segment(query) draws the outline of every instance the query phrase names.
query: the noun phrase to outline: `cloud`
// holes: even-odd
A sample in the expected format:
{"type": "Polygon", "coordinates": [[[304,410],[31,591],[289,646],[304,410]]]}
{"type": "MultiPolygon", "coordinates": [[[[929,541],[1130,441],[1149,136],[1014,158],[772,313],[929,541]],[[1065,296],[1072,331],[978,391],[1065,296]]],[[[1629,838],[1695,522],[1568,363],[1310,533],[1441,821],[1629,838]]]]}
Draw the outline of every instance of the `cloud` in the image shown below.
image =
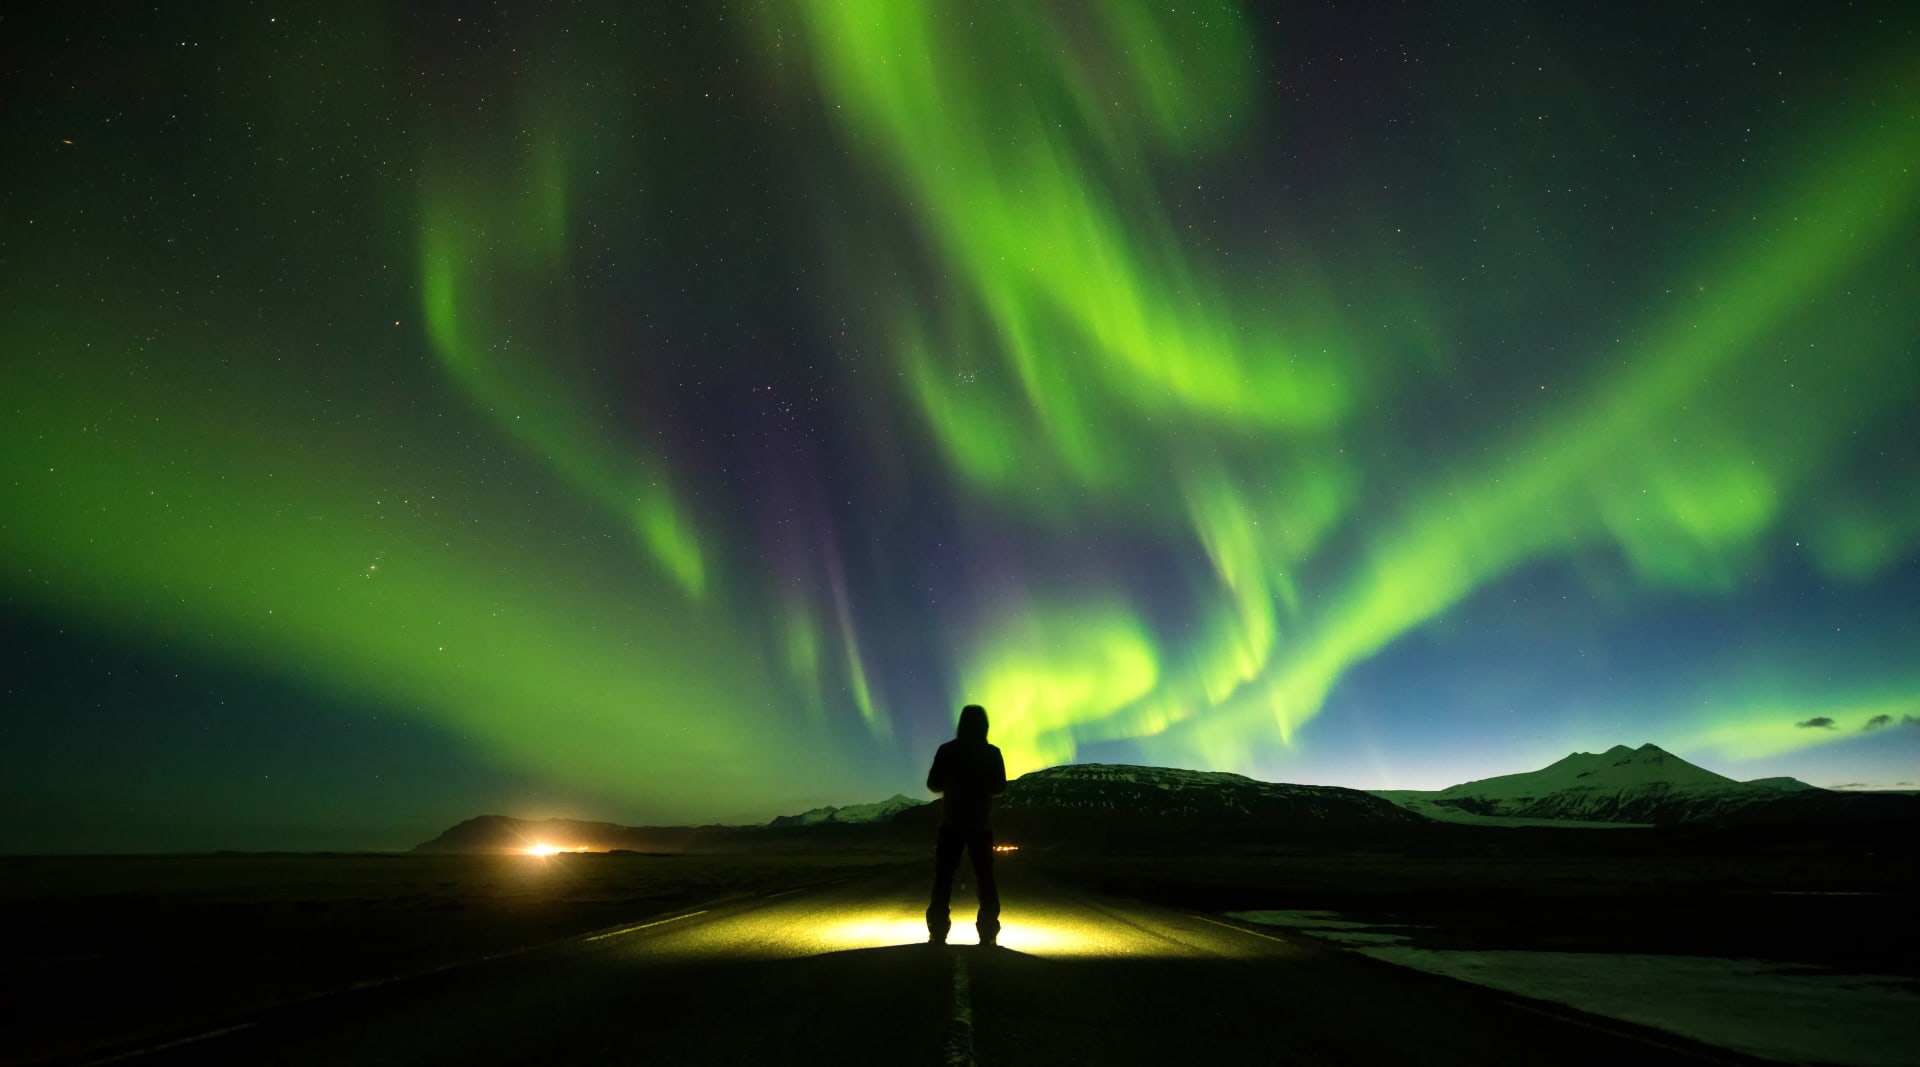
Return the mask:
{"type": "Polygon", "coordinates": [[[1913,715],[1904,715],[1902,719],[1902,725],[1913,726],[1920,726],[1920,718],[1913,715]]]}
{"type": "Polygon", "coordinates": [[[1798,728],[1831,729],[1835,728],[1835,720],[1828,716],[1818,716],[1795,724],[1798,728]]]}
{"type": "Polygon", "coordinates": [[[1884,728],[1893,724],[1892,715],[1883,713],[1874,716],[1868,720],[1862,730],[1872,731],[1884,728]]]}

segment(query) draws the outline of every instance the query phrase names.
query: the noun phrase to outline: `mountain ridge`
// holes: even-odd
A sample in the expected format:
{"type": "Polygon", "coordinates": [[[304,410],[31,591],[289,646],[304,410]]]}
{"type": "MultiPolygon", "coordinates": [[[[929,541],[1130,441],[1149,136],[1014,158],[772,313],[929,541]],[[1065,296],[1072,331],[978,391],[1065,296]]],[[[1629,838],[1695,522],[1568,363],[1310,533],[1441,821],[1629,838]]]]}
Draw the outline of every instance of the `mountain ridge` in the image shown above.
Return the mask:
{"type": "MultiPolygon", "coordinates": [[[[1069,764],[1032,771],[1010,782],[996,809],[995,825],[1005,840],[1119,845],[1210,839],[1257,843],[1308,837],[1391,837],[1442,824],[1616,828],[1680,825],[1817,825],[1837,821],[1912,820],[1920,807],[1916,798],[1830,791],[1784,776],[1738,782],[1647,743],[1635,748],[1619,744],[1599,753],[1575,752],[1538,770],[1473,780],[1438,790],[1368,790],[1259,781],[1241,774],[1118,764],[1069,764]]],[[[938,802],[899,794],[877,803],[820,807],[753,826],[633,826],[569,819],[526,820],[492,814],[466,820],[412,850],[425,853],[504,853],[552,850],[660,852],[771,847],[810,847],[825,843],[895,847],[927,840],[941,818],[938,802]]]]}
{"type": "Polygon", "coordinates": [[[1772,778],[1743,782],[1697,766],[1649,742],[1635,749],[1620,744],[1599,753],[1575,752],[1540,769],[1464,782],[1439,790],[1376,790],[1371,793],[1429,818],[1449,822],[1635,826],[1734,821],[1761,817],[1785,798],[1829,793],[1792,778],[1772,778]]]}
{"type": "Polygon", "coordinates": [[[1665,781],[1671,784],[1723,786],[1740,784],[1736,780],[1699,767],[1667,752],[1651,742],[1634,749],[1620,744],[1600,753],[1575,752],[1536,771],[1514,773],[1461,783],[1438,791],[1445,796],[1481,795],[1486,796],[1507,795],[1507,789],[1536,790],[1549,783],[1556,789],[1577,786],[1584,779],[1620,784],[1649,781],[1665,781]]]}
{"type": "MultiPolygon", "coordinates": [[[[1234,773],[1110,764],[1071,764],[1031,772],[1011,781],[996,807],[995,825],[1002,835],[1031,842],[1058,840],[1129,841],[1191,836],[1274,839],[1303,835],[1362,835],[1410,830],[1427,820],[1358,789],[1265,782],[1234,773]]],[[[935,798],[922,802],[898,793],[888,800],[866,805],[825,806],[751,826],[631,826],[571,819],[524,820],[498,814],[467,819],[413,850],[424,853],[516,853],[536,850],[670,852],[709,848],[733,848],[798,840],[794,835],[833,833],[846,842],[922,841],[938,823],[941,810],[935,798]]]]}
{"type": "Polygon", "coordinates": [[[911,798],[903,794],[896,794],[891,798],[876,803],[817,807],[800,814],[774,817],[767,825],[773,827],[807,826],[828,823],[869,823],[888,819],[902,811],[928,803],[928,801],[911,798]]]}
{"type": "Polygon", "coordinates": [[[1167,835],[1268,840],[1304,835],[1348,834],[1358,836],[1396,833],[1417,827],[1425,820],[1363,791],[1342,787],[1263,782],[1240,774],[1114,764],[1069,764],[1031,772],[1010,783],[996,810],[996,827],[1038,839],[1144,839],[1167,835]]]}

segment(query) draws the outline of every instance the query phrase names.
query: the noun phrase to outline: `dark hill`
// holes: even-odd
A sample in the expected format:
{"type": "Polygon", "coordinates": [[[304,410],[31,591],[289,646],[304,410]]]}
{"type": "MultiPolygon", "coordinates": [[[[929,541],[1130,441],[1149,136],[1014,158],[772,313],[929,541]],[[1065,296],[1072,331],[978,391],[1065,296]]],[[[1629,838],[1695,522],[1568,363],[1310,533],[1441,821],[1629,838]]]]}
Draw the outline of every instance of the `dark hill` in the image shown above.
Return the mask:
{"type": "Polygon", "coordinates": [[[1042,844],[1071,841],[1112,846],[1149,845],[1168,840],[1269,842],[1304,838],[1394,836],[1425,826],[1429,820],[1364,792],[1345,788],[1261,782],[1238,774],[1123,765],[1085,764],[1056,767],[1030,773],[1010,783],[994,818],[999,835],[1007,840],[1042,844]]]}
{"type": "MultiPolygon", "coordinates": [[[[1270,842],[1310,837],[1373,837],[1403,833],[1428,824],[1428,819],[1367,793],[1352,789],[1262,782],[1237,774],[1087,763],[1032,772],[1011,782],[998,804],[994,822],[1000,837],[1008,842],[1039,844],[1072,842],[1098,846],[1149,845],[1169,840],[1270,842]]],[[[938,803],[913,804],[898,796],[885,803],[781,817],[761,827],[628,827],[610,823],[555,819],[531,821],[496,815],[468,819],[414,850],[429,853],[516,853],[541,844],[560,849],[623,850],[654,852],[772,847],[910,845],[929,841],[941,815],[938,803]],[[824,813],[901,807],[902,801],[911,804],[875,821],[856,824],[825,817],[824,813]]]]}
{"type": "Polygon", "coordinates": [[[728,827],[630,827],[609,823],[565,819],[525,820],[499,814],[470,818],[411,850],[417,853],[446,853],[479,854],[522,852],[541,845],[564,851],[584,848],[589,851],[679,852],[720,846],[739,832],[728,827]]]}

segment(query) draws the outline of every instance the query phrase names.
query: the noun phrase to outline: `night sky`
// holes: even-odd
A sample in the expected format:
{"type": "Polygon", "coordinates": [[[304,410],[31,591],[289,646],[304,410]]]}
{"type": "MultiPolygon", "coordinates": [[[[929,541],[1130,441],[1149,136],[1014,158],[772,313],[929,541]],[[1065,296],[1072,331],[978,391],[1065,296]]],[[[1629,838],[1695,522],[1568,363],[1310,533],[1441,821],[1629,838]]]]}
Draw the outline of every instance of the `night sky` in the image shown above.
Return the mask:
{"type": "Polygon", "coordinates": [[[962,702],[984,703],[1012,775],[1066,761],[1151,763],[1358,787],[1432,788],[1648,740],[1725,775],[1888,787],[1920,781],[1920,6],[1851,4],[900,2],[376,4],[19,4],[0,15],[0,649],[0,851],[403,848],[482,812],[650,823],[741,821],[913,792],[962,702]]]}

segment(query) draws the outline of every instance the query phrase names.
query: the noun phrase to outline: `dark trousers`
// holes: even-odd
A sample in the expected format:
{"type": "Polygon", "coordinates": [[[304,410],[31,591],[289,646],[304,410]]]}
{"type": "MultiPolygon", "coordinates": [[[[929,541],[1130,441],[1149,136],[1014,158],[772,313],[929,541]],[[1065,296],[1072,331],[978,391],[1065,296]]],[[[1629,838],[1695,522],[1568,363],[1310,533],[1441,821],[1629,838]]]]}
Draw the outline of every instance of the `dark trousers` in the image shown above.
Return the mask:
{"type": "Polygon", "coordinates": [[[943,940],[950,926],[949,910],[953,881],[963,849],[969,854],[975,877],[979,908],[975,925],[983,937],[989,937],[1000,929],[999,921],[1000,905],[993,867],[993,836],[991,830],[970,831],[941,827],[936,846],[936,866],[931,903],[926,914],[929,931],[937,940],[943,940]]]}

